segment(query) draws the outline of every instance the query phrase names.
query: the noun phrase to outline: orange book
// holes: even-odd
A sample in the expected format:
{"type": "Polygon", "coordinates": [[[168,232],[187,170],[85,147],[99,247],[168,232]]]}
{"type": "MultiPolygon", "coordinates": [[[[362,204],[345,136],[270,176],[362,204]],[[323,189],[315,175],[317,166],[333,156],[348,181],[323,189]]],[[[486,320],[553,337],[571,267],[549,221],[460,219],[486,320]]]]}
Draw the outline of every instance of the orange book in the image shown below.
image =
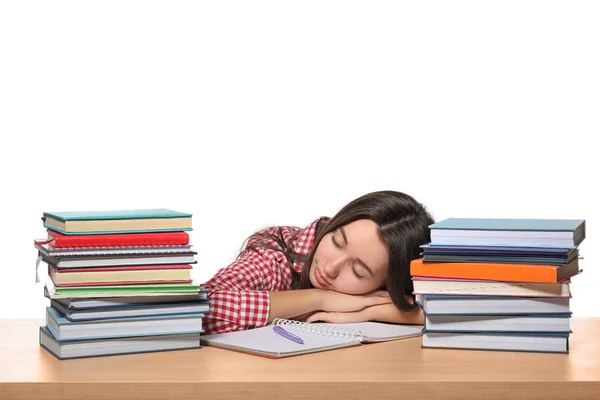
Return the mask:
{"type": "Polygon", "coordinates": [[[429,262],[425,263],[422,258],[411,261],[410,272],[414,276],[467,279],[474,279],[519,282],[550,283],[556,283],[575,275],[579,272],[578,260],[577,258],[567,265],[514,264],[487,263],[459,262],[461,263],[447,262],[429,262]]]}

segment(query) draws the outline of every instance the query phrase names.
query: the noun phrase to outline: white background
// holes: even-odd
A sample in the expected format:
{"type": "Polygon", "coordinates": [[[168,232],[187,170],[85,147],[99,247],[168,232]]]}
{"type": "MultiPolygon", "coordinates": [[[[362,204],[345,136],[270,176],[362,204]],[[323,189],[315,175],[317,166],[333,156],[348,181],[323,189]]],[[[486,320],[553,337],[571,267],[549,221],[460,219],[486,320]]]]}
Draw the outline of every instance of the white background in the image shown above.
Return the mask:
{"type": "Polygon", "coordinates": [[[580,248],[584,273],[574,279],[572,307],[575,316],[600,315],[596,307],[599,272],[598,211],[598,147],[594,144],[600,128],[600,3],[589,1],[443,1],[437,2],[357,1],[116,1],[8,1],[0,3],[0,51],[1,215],[0,318],[43,318],[46,303],[42,283],[35,284],[33,239],[46,236],[40,220],[43,211],[101,210],[162,207],[193,213],[192,241],[198,253],[194,276],[200,283],[233,260],[245,238],[260,227],[281,224],[304,226],[323,215],[330,216],[355,197],[374,190],[391,189],[409,193],[426,205],[437,220],[452,217],[577,218],[587,220],[587,238],[580,248]]]}

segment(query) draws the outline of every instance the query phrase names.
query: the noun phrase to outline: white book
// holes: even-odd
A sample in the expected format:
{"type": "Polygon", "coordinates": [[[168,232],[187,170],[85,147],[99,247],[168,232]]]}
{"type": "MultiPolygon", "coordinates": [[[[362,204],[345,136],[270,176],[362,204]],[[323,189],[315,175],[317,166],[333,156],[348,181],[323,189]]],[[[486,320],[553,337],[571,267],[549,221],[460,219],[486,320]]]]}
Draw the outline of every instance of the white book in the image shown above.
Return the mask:
{"type": "Polygon", "coordinates": [[[535,219],[480,218],[449,218],[429,226],[431,234],[431,245],[462,245],[495,246],[548,247],[575,248],[585,239],[585,220],[535,219]]]}
{"type": "Polygon", "coordinates": [[[422,348],[449,348],[456,349],[489,350],[516,351],[535,352],[565,353],[569,352],[569,334],[552,334],[540,335],[528,334],[530,335],[467,333],[438,333],[425,331],[423,335],[422,348]]]}
{"type": "Polygon", "coordinates": [[[570,286],[569,282],[553,283],[512,282],[496,281],[468,280],[449,279],[445,280],[439,279],[413,279],[414,294],[433,294],[456,295],[476,295],[499,296],[547,297],[571,297],[570,286]]]}

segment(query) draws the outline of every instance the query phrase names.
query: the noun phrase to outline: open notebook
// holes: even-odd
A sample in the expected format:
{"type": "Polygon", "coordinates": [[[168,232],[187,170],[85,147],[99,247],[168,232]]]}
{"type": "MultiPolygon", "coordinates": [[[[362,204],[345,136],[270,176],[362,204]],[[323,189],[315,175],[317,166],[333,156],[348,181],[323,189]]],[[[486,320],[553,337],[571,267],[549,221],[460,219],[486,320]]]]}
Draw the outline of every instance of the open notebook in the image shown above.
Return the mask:
{"type": "Polygon", "coordinates": [[[342,324],[324,323],[308,323],[283,319],[275,319],[271,325],[249,330],[210,335],[203,335],[199,338],[202,344],[273,358],[278,358],[311,353],[328,350],[354,346],[364,343],[380,342],[419,336],[422,334],[422,326],[408,325],[397,325],[374,322],[346,323],[342,324]],[[304,344],[297,343],[279,335],[272,330],[275,325],[280,326],[304,340],[304,344]]]}

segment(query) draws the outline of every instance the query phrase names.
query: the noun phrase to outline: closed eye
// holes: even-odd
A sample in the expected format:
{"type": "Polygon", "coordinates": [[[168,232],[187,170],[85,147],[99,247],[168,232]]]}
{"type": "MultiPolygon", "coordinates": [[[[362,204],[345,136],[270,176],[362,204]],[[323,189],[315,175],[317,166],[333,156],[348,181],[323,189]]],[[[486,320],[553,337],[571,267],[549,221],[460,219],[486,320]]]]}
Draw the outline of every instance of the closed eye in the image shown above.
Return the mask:
{"type": "Polygon", "coordinates": [[[340,249],[343,247],[340,244],[339,245],[335,239],[334,235],[331,235],[331,241],[336,248],[340,249]]]}
{"type": "Polygon", "coordinates": [[[363,279],[364,277],[357,272],[356,269],[355,265],[353,263],[352,267],[352,271],[355,276],[359,279],[363,279]]]}

